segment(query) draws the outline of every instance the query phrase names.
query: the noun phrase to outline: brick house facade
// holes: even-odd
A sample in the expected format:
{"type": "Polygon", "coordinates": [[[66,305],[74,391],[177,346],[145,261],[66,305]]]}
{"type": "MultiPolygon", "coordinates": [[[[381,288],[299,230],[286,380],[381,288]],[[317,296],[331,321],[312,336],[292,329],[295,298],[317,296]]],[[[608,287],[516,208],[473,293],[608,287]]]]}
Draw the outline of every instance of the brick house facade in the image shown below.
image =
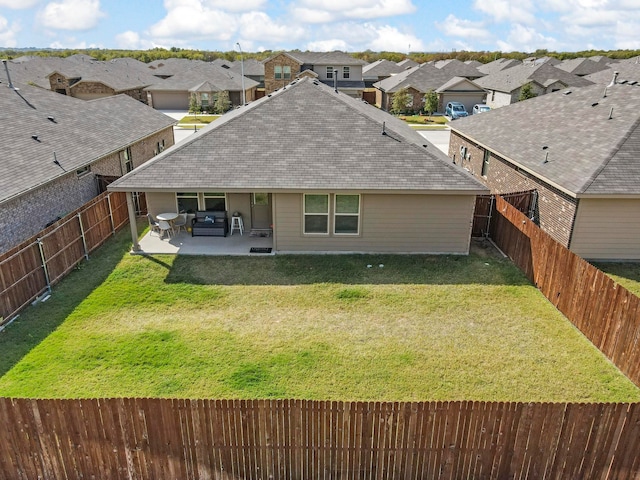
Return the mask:
{"type": "Polygon", "coordinates": [[[94,81],[83,81],[77,77],[68,77],[58,72],[54,72],[49,76],[50,90],[73,97],[83,99],[89,99],[105,97],[120,94],[125,94],[143,103],[147,104],[147,94],[144,90],[146,85],[135,88],[118,91],[102,82],[94,81]]]}
{"type": "Polygon", "coordinates": [[[129,170],[146,162],[157,154],[160,145],[167,148],[174,144],[173,127],[169,127],[108,155],[92,163],[87,171],[79,173],[74,171],[67,174],[0,205],[0,227],[3,233],[0,237],[0,251],[5,251],[40,231],[48,224],[76,209],[99,194],[96,179],[97,175],[121,177],[128,169],[127,162],[131,163],[129,170]]]}
{"type": "Polygon", "coordinates": [[[301,64],[297,61],[284,53],[280,53],[264,63],[264,74],[265,94],[268,94],[286,85],[296,78],[301,69],[301,64]],[[280,78],[276,78],[276,67],[282,67],[282,71],[280,73],[280,78]],[[285,75],[285,67],[287,67],[291,70],[289,75],[285,75]]]}
{"type": "Polygon", "coordinates": [[[538,191],[537,217],[541,228],[563,245],[569,247],[572,231],[578,204],[578,200],[574,198],[523,170],[516,167],[501,157],[464,137],[453,130],[450,137],[449,150],[448,154],[455,164],[461,165],[496,194],[531,190],[538,191]]]}

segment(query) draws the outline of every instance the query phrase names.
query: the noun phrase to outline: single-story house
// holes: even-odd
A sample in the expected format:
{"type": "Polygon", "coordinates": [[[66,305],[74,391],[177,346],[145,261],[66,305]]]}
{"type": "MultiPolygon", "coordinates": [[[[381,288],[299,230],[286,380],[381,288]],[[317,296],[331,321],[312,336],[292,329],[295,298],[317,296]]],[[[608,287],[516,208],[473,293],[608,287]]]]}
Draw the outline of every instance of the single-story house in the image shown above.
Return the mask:
{"type": "Polygon", "coordinates": [[[477,103],[484,103],[487,92],[474,81],[461,77],[453,76],[444,69],[440,69],[428,63],[404,71],[374,84],[376,91],[376,105],[384,110],[390,110],[393,102],[393,94],[406,87],[412,98],[412,107],[416,110],[422,110],[424,103],[424,95],[431,90],[435,91],[438,95],[438,112],[444,113],[446,104],[451,101],[456,101],[464,104],[468,112],[471,112],[473,105],[477,103]]]}
{"type": "MultiPolygon", "coordinates": [[[[306,76],[263,98],[223,115],[220,119],[110,185],[108,190],[128,192],[145,191],[149,212],[154,215],[164,212],[215,210],[241,214],[246,232],[265,229],[271,234],[275,253],[340,252],[439,253],[468,254],[476,196],[489,190],[403,122],[364,102],[332,89],[316,79],[306,76]]],[[[136,231],[133,236],[134,249],[139,248],[136,231]]]]}
{"type": "Polygon", "coordinates": [[[514,103],[518,101],[523,86],[530,84],[534,93],[539,96],[569,87],[581,87],[593,84],[590,81],[551,65],[551,60],[540,63],[530,62],[508,68],[480,78],[475,81],[478,85],[488,91],[486,103],[493,109],[514,103]]]}
{"type": "Polygon", "coordinates": [[[380,59],[376,61],[364,66],[362,70],[363,74],[363,78],[366,88],[372,88],[374,83],[399,73],[406,69],[393,62],[385,59],[380,59]]]}
{"type": "Polygon", "coordinates": [[[140,165],[174,142],[173,130],[174,120],[125,95],[120,95],[94,100],[85,101],[24,84],[16,84],[17,89],[0,84],[0,140],[3,147],[0,177],[0,251],[5,251],[35,234],[52,222],[83,205],[99,193],[98,177],[118,177],[140,165]]]}
{"type": "Polygon", "coordinates": [[[479,116],[460,119],[452,124],[449,155],[455,163],[468,170],[497,194],[535,189],[539,204],[531,216],[542,228],[559,242],[584,258],[596,260],[640,260],[640,88],[630,85],[614,84],[605,88],[601,85],[567,89],[487,112],[479,116]]]}
{"type": "Polygon", "coordinates": [[[198,61],[183,64],[185,68],[164,79],[158,80],[152,85],[145,89],[148,96],[148,104],[156,109],[165,110],[188,110],[190,105],[192,96],[195,96],[198,104],[206,108],[213,103],[213,98],[220,92],[227,91],[233,107],[241,105],[243,100],[243,86],[245,93],[244,98],[246,103],[255,99],[255,94],[258,82],[246,77],[243,79],[241,74],[230,69],[210,63],[198,61]]]}

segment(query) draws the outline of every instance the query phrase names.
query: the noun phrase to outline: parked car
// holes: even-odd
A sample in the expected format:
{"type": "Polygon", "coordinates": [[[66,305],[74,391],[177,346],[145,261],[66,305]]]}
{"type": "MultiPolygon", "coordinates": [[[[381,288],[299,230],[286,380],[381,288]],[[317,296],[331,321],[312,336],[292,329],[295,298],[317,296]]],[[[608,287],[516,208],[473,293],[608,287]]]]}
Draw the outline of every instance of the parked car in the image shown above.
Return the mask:
{"type": "Polygon", "coordinates": [[[467,117],[468,113],[465,108],[463,104],[459,102],[448,102],[446,108],[445,115],[450,117],[453,120],[463,117],[467,117]]]}
{"type": "Polygon", "coordinates": [[[472,114],[476,114],[485,112],[491,110],[491,109],[488,105],[482,104],[475,104],[472,110],[472,114]]]}

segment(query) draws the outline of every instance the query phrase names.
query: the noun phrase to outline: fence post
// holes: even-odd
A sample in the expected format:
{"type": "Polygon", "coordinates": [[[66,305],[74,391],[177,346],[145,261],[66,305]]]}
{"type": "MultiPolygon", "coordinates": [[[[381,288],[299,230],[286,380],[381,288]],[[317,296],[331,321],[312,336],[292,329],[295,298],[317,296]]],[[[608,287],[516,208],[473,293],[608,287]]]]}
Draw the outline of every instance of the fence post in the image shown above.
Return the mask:
{"type": "Polygon", "coordinates": [[[115,223],[113,217],[113,211],[111,201],[111,193],[107,193],[107,198],[109,213],[109,217],[112,230],[112,235],[116,236],[114,235],[116,234],[115,227],[115,223]]]}
{"type": "Polygon", "coordinates": [[[83,224],[81,216],[81,215],[80,211],[77,215],[77,216],[79,223],[82,241],[83,243],[84,253],[85,259],[89,259],[88,251],[83,224]]]}
{"type": "Polygon", "coordinates": [[[38,237],[36,241],[37,241],[41,258],[41,260],[45,277],[45,279],[47,286],[47,290],[50,294],[51,292],[51,288],[50,279],[47,266],[43,247],[43,243],[40,237],[38,237]]]}

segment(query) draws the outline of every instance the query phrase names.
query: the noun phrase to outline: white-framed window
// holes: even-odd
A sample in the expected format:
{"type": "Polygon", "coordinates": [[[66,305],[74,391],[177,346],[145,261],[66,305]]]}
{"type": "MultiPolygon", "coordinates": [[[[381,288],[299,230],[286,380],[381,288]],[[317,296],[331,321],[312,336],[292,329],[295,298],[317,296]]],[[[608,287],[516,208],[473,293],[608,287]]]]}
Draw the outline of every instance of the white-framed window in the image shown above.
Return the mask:
{"type": "Polygon", "coordinates": [[[486,178],[489,169],[490,157],[490,152],[487,150],[484,151],[483,162],[481,171],[481,175],[486,178]]]}
{"type": "Polygon", "coordinates": [[[333,79],[334,73],[334,67],[330,66],[326,67],[326,78],[329,79],[333,79]]]}
{"type": "Polygon", "coordinates": [[[343,78],[345,79],[349,79],[350,77],[350,67],[348,66],[344,66],[343,69],[343,78]]]}
{"type": "Polygon", "coordinates": [[[360,213],[360,194],[336,194],[334,197],[334,235],[359,235],[360,213]]]}
{"type": "Polygon", "coordinates": [[[78,178],[82,177],[90,173],[91,171],[91,167],[92,166],[89,165],[85,166],[76,170],[76,174],[78,178]]]}
{"type": "Polygon", "coordinates": [[[274,67],[274,78],[277,79],[282,79],[282,66],[278,65],[277,65],[275,66],[274,67]]]}
{"type": "Polygon", "coordinates": [[[209,106],[209,93],[204,92],[200,94],[201,98],[201,106],[206,108],[207,107],[209,106]]]}
{"type": "Polygon", "coordinates": [[[284,66],[283,67],[283,78],[286,79],[290,79],[291,77],[291,66],[286,65],[284,66]]]}
{"type": "Polygon", "coordinates": [[[202,205],[204,210],[213,211],[226,211],[226,198],[224,192],[204,192],[203,195],[203,200],[202,205]]]}
{"type": "Polygon", "coordinates": [[[122,160],[124,168],[123,168],[125,173],[127,173],[133,170],[133,162],[131,148],[127,147],[123,152],[122,156],[123,160],[122,160]]]}
{"type": "Polygon", "coordinates": [[[303,198],[304,208],[304,225],[303,230],[305,234],[319,234],[328,235],[329,231],[329,194],[304,194],[303,198]]]}

